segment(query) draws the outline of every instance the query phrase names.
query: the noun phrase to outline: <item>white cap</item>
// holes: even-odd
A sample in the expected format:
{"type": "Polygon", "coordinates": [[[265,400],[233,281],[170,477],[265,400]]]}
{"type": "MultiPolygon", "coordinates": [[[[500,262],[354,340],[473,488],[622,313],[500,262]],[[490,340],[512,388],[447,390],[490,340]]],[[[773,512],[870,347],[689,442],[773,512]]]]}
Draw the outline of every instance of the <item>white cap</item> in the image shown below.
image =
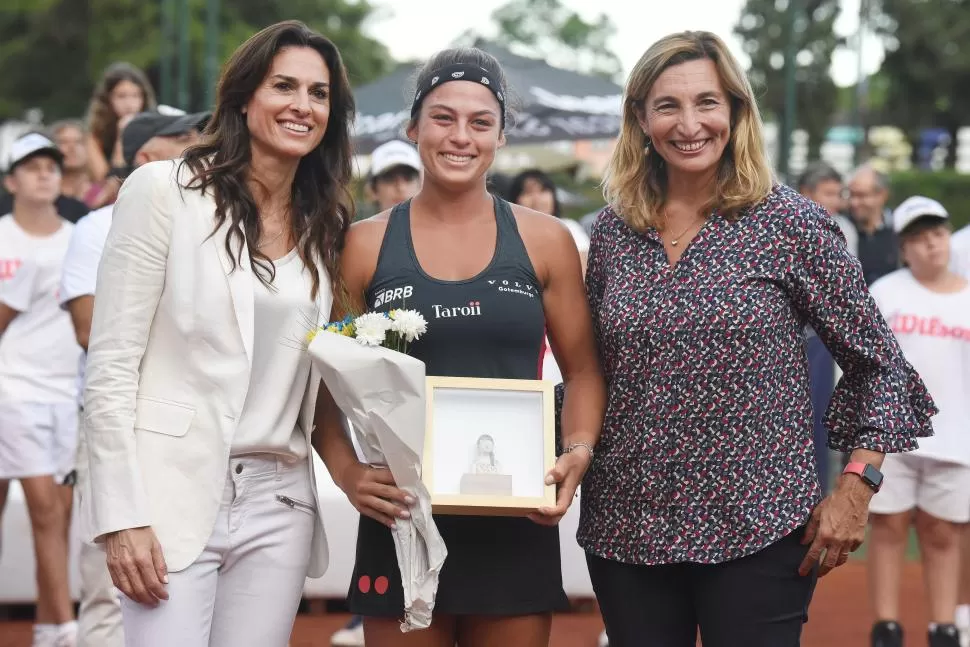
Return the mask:
{"type": "Polygon", "coordinates": [[[184,110],[171,106],[164,104],[159,104],[156,108],[157,112],[164,115],[178,116],[182,116],[186,114],[184,110]]]}
{"type": "Polygon", "coordinates": [[[375,177],[396,166],[405,166],[420,172],[422,168],[420,157],[416,149],[410,145],[400,140],[392,140],[376,148],[371,154],[370,177],[375,177]]]}
{"type": "Polygon", "coordinates": [[[893,226],[896,233],[900,232],[917,219],[926,216],[932,216],[946,220],[950,219],[948,213],[940,202],[923,196],[912,196],[901,203],[893,212],[893,226]]]}
{"type": "Polygon", "coordinates": [[[63,154],[51,140],[39,133],[30,133],[19,138],[12,143],[3,169],[8,172],[16,165],[25,159],[38,153],[43,152],[54,158],[59,165],[63,165],[63,154]]]}

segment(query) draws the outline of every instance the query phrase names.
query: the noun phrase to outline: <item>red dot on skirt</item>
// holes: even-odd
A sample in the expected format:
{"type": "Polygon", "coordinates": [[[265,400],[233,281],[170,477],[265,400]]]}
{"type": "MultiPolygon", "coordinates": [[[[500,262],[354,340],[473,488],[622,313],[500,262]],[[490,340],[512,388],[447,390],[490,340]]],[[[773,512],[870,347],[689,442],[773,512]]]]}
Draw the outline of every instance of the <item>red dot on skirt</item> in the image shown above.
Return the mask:
{"type": "Polygon", "coordinates": [[[374,585],[374,589],[376,593],[380,595],[384,595],[387,591],[389,587],[389,582],[387,577],[384,576],[380,576],[375,579],[374,585]]]}
{"type": "Polygon", "coordinates": [[[369,575],[364,575],[359,578],[358,587],[361,592],[365,594],[369,593],[371,586],[371,581],[369,575]]]}

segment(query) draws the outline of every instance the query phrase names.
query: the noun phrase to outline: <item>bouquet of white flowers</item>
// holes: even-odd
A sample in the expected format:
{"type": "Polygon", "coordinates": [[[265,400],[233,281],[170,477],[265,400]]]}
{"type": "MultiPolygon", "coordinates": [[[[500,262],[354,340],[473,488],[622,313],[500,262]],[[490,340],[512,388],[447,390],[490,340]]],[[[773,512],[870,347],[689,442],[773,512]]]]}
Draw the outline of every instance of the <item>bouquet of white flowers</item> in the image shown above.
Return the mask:
{"type": "Polygon", "coordinates": [[[425,364],[407,354],[408,346],[427,331],[427,323],[421,314],[413,310],[393,310],[387,313],[371,312],[330,323],[308,334],[308,350],[312,361],[357,438],[366,463],[389,468],[398,487],[408,492],[416,500],[409,520],[397,519],[392,532],[404,590],[405,616],[402,632],[430,626],[439,575],[448,552],[432,518],[430,495],[421,479],[421,461],[423,453],[425,428],[425,364]]]}
{"type": "Polygon", "coordinates": [[[427,330],[427,322],[418,311],[397,309],[389,312],[370,312],[354,317],[349,315],[340,321],[330,323],[308,334],[308,343],[312,343],[318,332],[329,332],[356,339],[363,346],[382,346],[403,353],[407,353],[408,344],[420,338],[427,330]]]}

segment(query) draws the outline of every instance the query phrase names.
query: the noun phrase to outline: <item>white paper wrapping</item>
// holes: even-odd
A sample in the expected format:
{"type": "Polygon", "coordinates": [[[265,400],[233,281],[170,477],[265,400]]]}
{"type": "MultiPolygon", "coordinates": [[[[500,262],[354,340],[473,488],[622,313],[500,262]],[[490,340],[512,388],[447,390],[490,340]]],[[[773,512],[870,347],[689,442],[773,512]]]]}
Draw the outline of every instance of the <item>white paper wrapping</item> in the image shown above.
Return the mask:
{"type": "Polygon", "coordinates": [[[364,346],[352,338],[321,330],[307,347],[312,360],[337,405],[349,422],[358,440],[365,461],[374,466],[385,466],[390,469],[398,487],[415,497],[410,520],[396,519],[396,530],[392,531],[404,592],[405,615],[402,631],[427,628],[431,622],[440,572],[447,555],[446,548],[433,520],[430,495],[421,479],[420,469],[425,437],[425,366],[423,362],[405,354],[385,348],[364,346]]]}

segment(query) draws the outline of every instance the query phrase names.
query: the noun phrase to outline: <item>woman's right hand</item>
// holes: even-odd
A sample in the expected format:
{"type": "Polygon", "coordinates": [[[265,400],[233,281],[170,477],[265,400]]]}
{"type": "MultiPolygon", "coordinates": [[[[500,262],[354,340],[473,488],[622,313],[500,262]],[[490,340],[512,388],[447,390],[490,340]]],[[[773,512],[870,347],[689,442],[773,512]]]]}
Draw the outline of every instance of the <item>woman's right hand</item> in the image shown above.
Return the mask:
{"type": "Polygon", "coordinates": [[[410,519],[409,507],[415,502],[412,496],[396,487],[394,479],[389,469],[357,462],[345,470],[341,483],[341,488],[359,513],[369,517],[393,529],[396,519],[410,519]]]}
{"type": "Polygon", "coordinates": [[[167,569],[160,545],[151,527],[142,527],[122,530],[110,533],[105,536],[108,569],[115,586],[130,599],[136,602],[153,607],[169,597],[165,587],[168,582],[167,569]]]}

